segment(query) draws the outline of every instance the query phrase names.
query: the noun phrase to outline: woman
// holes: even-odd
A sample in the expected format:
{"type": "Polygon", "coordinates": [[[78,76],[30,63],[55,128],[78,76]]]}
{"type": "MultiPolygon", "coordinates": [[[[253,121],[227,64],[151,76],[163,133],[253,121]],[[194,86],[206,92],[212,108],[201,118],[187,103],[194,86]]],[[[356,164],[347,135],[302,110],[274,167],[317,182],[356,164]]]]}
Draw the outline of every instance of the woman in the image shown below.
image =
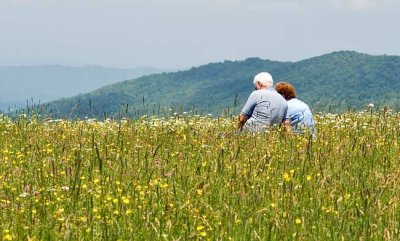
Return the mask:
{"type": "Polygon", "coordinates": [[[288,104],[288,108],[287,115],[291,124],[294,133],[301,133],[308,128],[311,134],[315,135],[314,119],[309,106],[300,100],[296,98],[296,93],[294,87],[290,84],[286,82],[278,82],[275,87],[276,91],[280,94],[286,99],[288,104]]]}

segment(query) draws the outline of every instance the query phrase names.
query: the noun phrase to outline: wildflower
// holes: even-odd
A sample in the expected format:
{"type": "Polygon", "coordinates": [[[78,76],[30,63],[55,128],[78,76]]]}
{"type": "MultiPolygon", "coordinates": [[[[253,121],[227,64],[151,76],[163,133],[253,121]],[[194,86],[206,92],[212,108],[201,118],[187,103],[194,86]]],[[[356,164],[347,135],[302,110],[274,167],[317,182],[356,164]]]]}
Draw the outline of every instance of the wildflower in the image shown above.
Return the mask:
{"type": "Polygon", "coordinates": [[[301,224],[302,222],[300,218],[296,218],[295,223],[297,224],[301,224]]]}
{"type": "Polygon", "coordinates": [[[196,231],[200,231],[204,229],[204,226],[200,225],[199,226],[198,225],[196,229],[198,230],[196,231]]]}
{"type": "Polygon", "coordinates": [[[124,197],[123,196],[122,201],[124,204],[129,204],[129,202],[130,202],[128,198],[124,197]]]}
{"type": "Polygon", "coordinates": [[[164,189],[167,188],[168,188],[169,185],[166,183],[162,184],[159,186],[164,189]]]}
{"type": "Polygon", "coordinates": [[[311,181],[312,177],[309,175],[306,177],[307,181],[311,181]]]}
{"type": "Polygon", "coordinates": [[[61,214],[65,211],[63,210],[65,209],[62,208],[58,209],[56,213],[59,214],[61,214]]]}
{"type": "Polygon", "coordinates": [[[203,237],[204,237],[208,234],[207,233],[203,231],[204,232],[200,232],[200,236],[203,237]]]}
{"type": "Polygon", "coordinates": [[[4,240],[12,240],[13,239],[11,235],[8,233],[4,235],[4,240]]]}
{"type": "Polygon", "coordinates": [[[287,182],[289,182],[291,179],[290,175],[287,173],[286,172],[283,176],[283,179],[287,182]]]}
{"type": "Polygon", "coordinates": [[[61,189],[65,191],[69,191],[70,188],[67,186],[62,186],[61,189]]]}

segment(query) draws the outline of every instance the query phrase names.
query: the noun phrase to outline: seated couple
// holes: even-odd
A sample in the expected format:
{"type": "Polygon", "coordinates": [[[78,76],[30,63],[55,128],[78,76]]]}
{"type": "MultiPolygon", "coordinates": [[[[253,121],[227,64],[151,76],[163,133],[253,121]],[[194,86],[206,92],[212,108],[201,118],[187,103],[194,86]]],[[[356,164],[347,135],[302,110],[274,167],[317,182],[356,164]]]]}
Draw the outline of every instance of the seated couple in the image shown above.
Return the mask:
{"type": "Polygon", "coordinates": [[[296,98],[296,93],[294,88],[291,84],[284,82],[279,82],[274,89],[272,76],[268,72],[263,72],[256,75],[253,82],[255,87],[255,89],[250,95],[239,116],[239,130],[243,130],[251,132],[259,132],[264,130],[270,126],[283,124],[284,128],[295,133],[303,133],[304,131],[308,131],[315,136],[315,129],[313,116],[307,104],[296,98]]]}

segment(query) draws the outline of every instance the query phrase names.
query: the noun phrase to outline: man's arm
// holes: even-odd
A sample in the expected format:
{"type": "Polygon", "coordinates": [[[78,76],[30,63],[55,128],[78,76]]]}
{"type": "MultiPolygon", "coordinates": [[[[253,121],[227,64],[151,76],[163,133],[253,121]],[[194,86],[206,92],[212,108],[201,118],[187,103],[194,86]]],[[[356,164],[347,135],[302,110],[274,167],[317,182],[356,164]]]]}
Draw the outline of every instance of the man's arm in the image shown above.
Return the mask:
{"type": "Polygon", "coordinates": [[[239,116],[238,121],[238,130],[242,131],[240,130],[242,130],[244,125],[248,119],[248,116],[245,115],[241,113],[239,116]]]}
{"type": "Polygon", "coordinates": [[[256,104],[256,98],[257,98],[254,91],[253,91],[248,98],[248,99],[240,114],[239,113],[238,124],[238,130],[241,131],[242,131],[244,125],[249,118],[250,118],[251,114],[253,111],[256,104]]]}

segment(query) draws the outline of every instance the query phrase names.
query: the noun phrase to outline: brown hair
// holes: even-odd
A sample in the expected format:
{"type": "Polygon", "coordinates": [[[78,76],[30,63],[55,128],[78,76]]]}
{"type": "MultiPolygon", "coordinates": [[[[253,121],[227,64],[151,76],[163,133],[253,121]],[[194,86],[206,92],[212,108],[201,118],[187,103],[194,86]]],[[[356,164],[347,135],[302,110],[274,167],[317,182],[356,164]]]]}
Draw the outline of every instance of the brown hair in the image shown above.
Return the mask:
{"type": "Polygon", "coordinates": [[[275,90],[280,94],[287,100],[289,100],[295,98],[296,98],[296,93],[293,85],[290,84],[286,82],[280,82],[275,85],[275,90]]]}

